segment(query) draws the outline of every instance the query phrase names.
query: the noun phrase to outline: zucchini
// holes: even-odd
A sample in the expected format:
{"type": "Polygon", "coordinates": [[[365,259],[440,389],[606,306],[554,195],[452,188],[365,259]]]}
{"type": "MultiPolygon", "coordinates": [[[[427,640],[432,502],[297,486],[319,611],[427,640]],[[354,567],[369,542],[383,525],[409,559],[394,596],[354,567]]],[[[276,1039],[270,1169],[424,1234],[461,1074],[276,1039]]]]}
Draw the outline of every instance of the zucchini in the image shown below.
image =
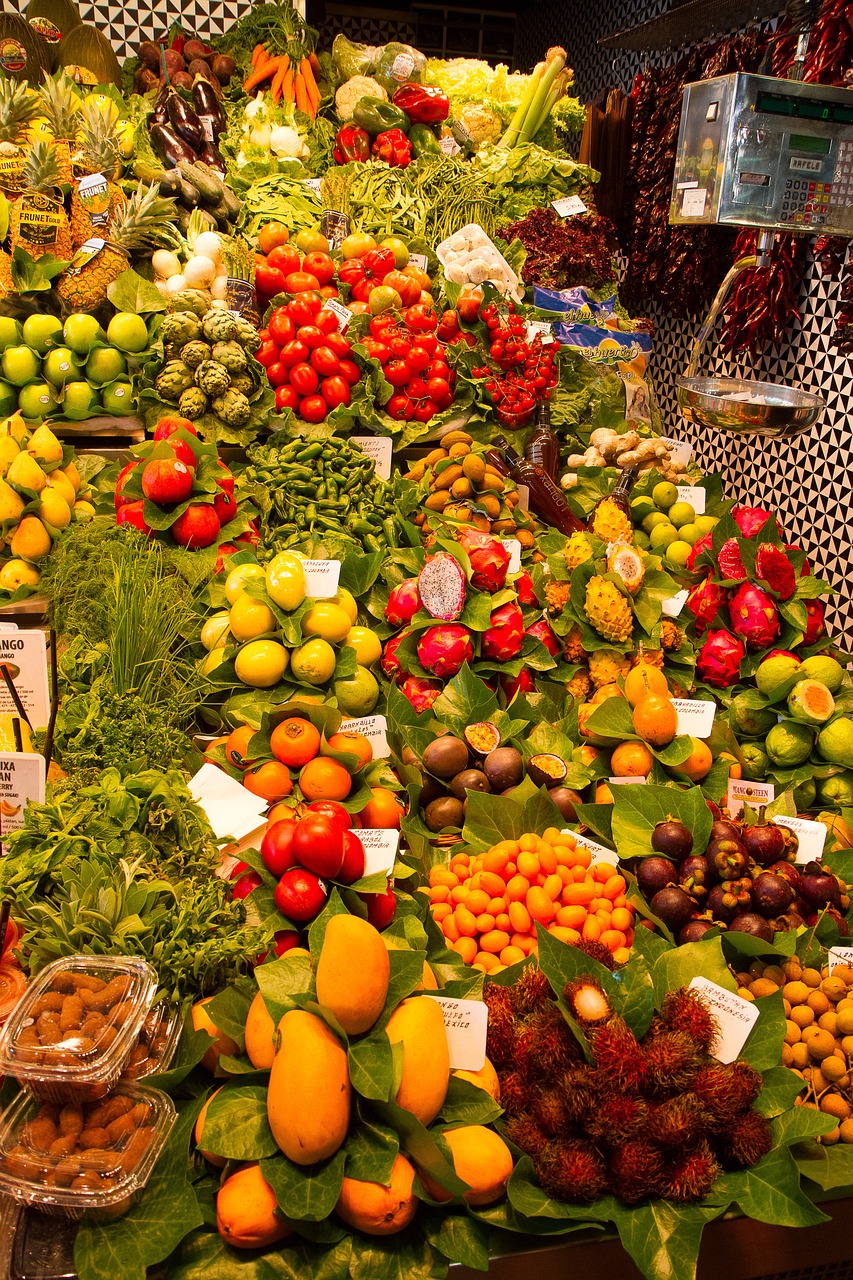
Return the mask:
{"type": "Polygon", "coordinates": [[[242,210],[242,203],[236,195],[228,186],[223,184],[224,188],[222,199],[222,203],[227,209],[230,223],[236,222],[242,210]]]}
{"type": "Polygon", "coordinates": [[[196,187],[203,202],[207,205],[212,206],[218,204],[222,198],[224,184],[215,173],[199,162],[191,164],[182,161],[179,166],[182,176],[196,187]]]}

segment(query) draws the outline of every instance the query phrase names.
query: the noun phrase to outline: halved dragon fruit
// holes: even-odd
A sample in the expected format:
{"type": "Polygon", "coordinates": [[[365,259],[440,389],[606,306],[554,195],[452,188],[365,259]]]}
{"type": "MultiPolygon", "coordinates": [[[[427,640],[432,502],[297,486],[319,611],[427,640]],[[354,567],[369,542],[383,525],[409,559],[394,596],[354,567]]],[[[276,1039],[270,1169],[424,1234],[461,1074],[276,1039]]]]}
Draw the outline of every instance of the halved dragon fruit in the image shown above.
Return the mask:
{"type": "Polygon", "coordinates": [[[534,637],[542,642],[551,656],[557,656],[561,650],[561,643],[546,618],[542,618],[525,629],[525,634],[534,637]]]}
{"type": "Polygon", "coordinates": [[[808,617],[807,625],[801,642],[805,647],[814,643],[826,633],[825,619],[825,607],[822,601],[818,599],[808,599],[804,601],[808,617]]]}
{"type": "Polygon", "coordinates": [[[771,516],[772,512],[762,508],[754,507],[735,507],[731,513],[743,536],[747,538],[754,538],[771,516]]]}
{"type": "Polygon", "coordinates": [[[771,645],[779,633],[780,623],[777,607],[772,599],[760,588],[750,583],[744,583],[729,601],[728,607],[732,630],[744,638],[749,648],[753,650],[764,649],[771,645]]]}
{"type": "Polygon", "coordinates": [[[517,595],[519,603],[526,606],[532,606],[538,603],[532,579],[528,571],[524,569],[519,577],[515,580],[514,585],[517,595]]]}
{"type": "Polygon", "coordinates": [[[459,672],[466,661],[471,661],[475,653],[470,633],[467,628],[453,623],[430,628],[421,635],[417,645],[418,660],[423,668],[442,679],[450,678],[459,672]]]}
{"type": "Polygon", "coordinates": [[[480,531],[470,528],[465,528],[458,534],[458,539],[469,558],[472,572],[471,583],[477,589],[493,594],[504,587],[510,562],[510,553],[500,540],[480,531]]]}
{"type": "Polygon", "coordinates": [[[380,660],[380,667],[386,679],[400,683],[406,673],[397,654],[398,647],[408,633],[401,633],[388,639],[385,643],[382,656],[380,660]]]}
{"type": "Polygon", "coordinates": [[[464,607],[466,596],[466,579],[459,562],[448,553],[438,553],[427,561],[418,577],[417,584],[422,604],[430,615],[443,621],[452,622],[460,616],[464,607]]]}
{"type": "Polygon", "coordinates": [[[481,635],[481,657],[500,662],[509,661],[518,656],[523,646],[525,632],[522,612],[517,602],[511,601],[490,613],[490,627],[481,635]]]}
{"type": "Polygon", "coordinates": [[[501,675],[499,679],[501,688],[508,703],[519,693],[531,692],[535,690],[535,684],[532,676],[527,669],[523,669],[518,676],[501,675]]]}
{"type": "Polygon", "coordinates": [[[694,570],[698,557],[705,551],[710,551],[712,547],[712,533],[708,532],[695,542],[686,562],[686,568],[690,571],[694,570]]]}
{"type": "Polygon", "coordinates": [[[713,582],[709,576],[692,588],[686,600],[686,607],[694,616],[698,630],[703,631],[709,627],[727,600],[727,593],[725,589],[713,582]]]}
{"type": "Polygon", "coordinates": [[[705,682],[718,688],[726,688],[735,684],[738,679],[740,663],[745,656],[745,646],[741,640],[724,629],[710,631],[697,656],[697,670],[705,682]]]}
{"type": "Polygon", "coordinates": [[[718,568],[720,576],[733,581],[741,581],[747,578],[747,572],[742,559],[737,539],[733,537],[726,540],[720,549],[717,559],[718,568]]]}
{"type": "Polygon", "coordinates": [[[392,589],[384,611],[384,616],[391,626],[397,627],[407,624],[422,605],[417,578],[406,578],[392,589]]]}
{"type": "Polygon", "coordinates": [[[756,573],[759,578],[773,589],[781,600],[791,599],[796,589],[796,576],[793,566],[783,552],[773,544],[761,543],[756,554],[756,573]]]}
{"type": "Polygon", "coordinates": [[[418,713],[430,709],[442,690],[442,682],[417,676],[407,676],[400,689],[418,713]]]}

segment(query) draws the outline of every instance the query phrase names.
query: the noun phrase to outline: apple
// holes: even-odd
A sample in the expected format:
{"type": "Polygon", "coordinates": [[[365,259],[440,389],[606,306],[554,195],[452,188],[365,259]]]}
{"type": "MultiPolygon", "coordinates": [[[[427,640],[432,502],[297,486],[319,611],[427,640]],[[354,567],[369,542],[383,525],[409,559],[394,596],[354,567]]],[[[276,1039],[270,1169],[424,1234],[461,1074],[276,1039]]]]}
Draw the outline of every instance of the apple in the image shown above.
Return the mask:
{"type": "Polygon", "coordinates": [[[143,471],[141,482],[144,495],[152,501],[159,504],[179,503],[185,501],[191,493],[193,482],[192,474],[185,464],[175,457],[174,459],[153,459],[147,463],[143,471]]]}
{"type": "Polygon", "coordinates": [[[0,369],[5,380],[15,386],[21,387],[30,382],[38,375],[40,367],[40,361],[35,351],[28,345],[21,345],[6,348],[0,359],[0,369]]]}
{"type": "Polygon", "coordinates": [[[172,536],[179,545],[192,549],[199,549],[212,545],[218,538],[220,531],[220,524],[213,506],[209,504],[193,504],[177,519],[171,527],[172,536]]]}
{"type": "Polygon", "coordinates": [[[22,331],[23,343],[39,355],[45,355],[49,349],[57,345],[62,341],[63,323],[58,317],[47,314],[38,313],[27,317],[23,322],[22,331]]]}
{"type": "Polygon", "coordinates": [[[121,352],[109,347],[99,347],[92,351],[87,361],[85,372],[87,380],[98,385],[109,383],[127,374],[127,363],[121,352]]]}
{"type": "Polygon", "coordinates": [[[18,406],[24,418],[33,421],[41,421],[46,417],[56,413],[59,408],[59,403],[54,394],[54,389],[48,382],[32,382],[21,388],[18,398],[18,406]]]}
{"type": "Polygon", "coordinates": [[[117,511],[132,501],[131,499],[124,497],[123,493],[124,487],[128,479],[137,466],[137,460],[135,459],[125,465],[117,478],[114,495],[114,503],[117,511]]]}
{"type": "Polygon", "coordinates": [[[396,912],[396,900],[393,889],[390,885],[384,894],[372,893],[363,893],[358,895],[366,903],[368,914],[368,922],[381,931],[392,921],[396,912]]]}
{"type": "Polygon", "coordinates": [[[20,323],[11,317],[3,316],[0,319],[0,351],[4,351],[7,347],[20,344],[22,340],[22,331],[20,323]]]}
{"type": "Polygon", "coordinates": [[[381,241],[379,247],[390,249],[394,255],[395,265],[397,270],[402,270],[408,265],[410,258],[409,250],[404,242],[398,237],[391,236],[381,241]]]}
{"type": "Polygon", "coordinates": [[[79,379],[81,371],[73,352],[66,346],[55,346],[46,356],[43,363],[42,374],[53,385],[59,387],[71,380],[73,381],[79,379]]]}
{"type": "Polygon", "coordinates": [[[222,527],[230,522],[237,514],[238,507],[235,499],[232,494],[223,489],[214,497],[213,508],[222,527]]]}
{"type": "Polygon", "coordinates": [[[85,313],[76,313],[67,317],[63,329],[63,342],[78,356],[87,357],[96,342],[106,342],[107,338],[105,333],[101,326],[95,318],[85,313]]]}
{"type": "Polygon", "coordinates": [[[94,389],[86,381],[70,381],[65,384],[62,405],[65,416],[75,420],[81,420],[90,417],[96,400],[94,389]]]}
{"type": "Polygon", "coordinates": [[[105,387],[101,396],[104,409],[106,413],[113,414],[118,416],[132,414],[135,407],[132,394],[132,388],[130,383],[125,381],[116,381],[105,387]]]}
{"type": "Polygon", "coordinates": [[[149,343],[149,338],[146,324],[142,317],[130,312],[119,312],[110,320],[107,330],[107,339],[110,344],[121,351],[131,353],[138,353],[146,349],[149,343]]]}
{"type": "Polygon", "coordinates": [[[323,908],[328,897],[328,888],[318,876],[300,867],[292,867],[285,872],[276,888],[274,895],[275,906],[289,919],[296,922],[302,922],[314,919],[323,908]]]}
{"type": "Polygon", "coordinates": [[[152,536],[152,531],[145,521],[143,515],[144,503],[142,499],[124,505],[117,511],[116,520],[117,525],[129,524],[148,536],[152,536]]]}

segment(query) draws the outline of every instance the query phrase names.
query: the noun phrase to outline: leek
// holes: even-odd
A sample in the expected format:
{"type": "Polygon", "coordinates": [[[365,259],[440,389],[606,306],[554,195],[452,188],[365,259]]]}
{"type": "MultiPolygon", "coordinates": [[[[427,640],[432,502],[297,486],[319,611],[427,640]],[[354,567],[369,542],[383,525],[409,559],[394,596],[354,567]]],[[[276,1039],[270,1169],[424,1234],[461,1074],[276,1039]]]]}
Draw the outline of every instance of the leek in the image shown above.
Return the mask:
{"type": "Polygon", "coordinates": [[[511,121],[498,145],[502,149],[509,149],[517,144],[520,131],[540,84],[546,69],[546,62],[536,64],[522,99],[511,121]]]}
{"type": "Polygon", "coordinates": [[[544,72],[540,79],[531,103],[518,132],[517,142],[513,145],[529,142],[541,126],[553,104],[549,100],[549,96],[566,65],[566,52],[562,48],[556,47],[548,50],[544,72]]]}

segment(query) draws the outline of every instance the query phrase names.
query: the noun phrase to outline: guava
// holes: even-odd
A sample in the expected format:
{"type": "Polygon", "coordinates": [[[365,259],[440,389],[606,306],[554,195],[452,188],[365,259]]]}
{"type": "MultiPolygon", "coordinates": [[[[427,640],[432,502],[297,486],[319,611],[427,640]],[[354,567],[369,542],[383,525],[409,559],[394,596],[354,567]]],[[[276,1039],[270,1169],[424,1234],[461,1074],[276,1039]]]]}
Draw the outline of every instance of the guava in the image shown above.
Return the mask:
{"type": "Polygon", "coordinates": [[[853,805],[853,773],[844,772],[819,781],[819,792],[821,801],[845,806],[853,805]]]}
{"type": "Polygon", "coordinates": [[[370,714],[374,709],[379,697],[379,684],[371,672],[364,667],[360,667],[355,675],[334,681],[333,692],[340,710],[345,714],[357,717],[370,714]]]}
{"type": "Polygon", "coordinates": [[[841,717],[822,728],[818,738],[818,749],[821,755],[831,763],[853,769],[853,722],[845,717],[841,717]]]}
{"type": "Polygon", "coordinates": [[[834,658],[823,655],[815,655],[804,660],[801,665],[801,674],[803,678],[820,681],[833,695],[841,686],[844,675],[844,670],[841,664],[834,658]]]}
{"type": "Polygon", "coordinates": [[[662,481],[655,485],[652,491],[652,498],[656,506],[660,510],[665,511],[672,507],[678,500],[678,489],[673,483],[666,481],[662,481]]]}
{"type": "Polygon", "coordinates": [[[755,673],[755,680],[757,688],[766,695],[770,694],[780,685],[795,674],[799,674],[800,663],[796,659],[781,655],[776,657],[768,658],[760,664],[755,673]]]}
{"type": "Polygon", "coordinates": [[[291,655],[291,672],[298,681],[314,685],[325,684],[333,676],[337,658],[335,650],[325,639],[314,637],[299,647],[291,655]]]}
{"type": "Polygon", "coordinates": [[[835,704],[833,697],[826,685],[815,679],[798,680],[790,692],[788,698],[789,713],[797,720],[810,724],[825,724],[834,712],[835,704]]]}
{"type": "Polygon", "coordinates": [[[750,693],[744,692],[736,696],[732,701],[730,709],[730,721],[737,730],[749,736],[756,737],[765,733],[773,727],[777,720],[775,711],[768,709],[756,708],[749,705],[750,701],[750,693]]]}
{"type": "Polygon", "coordinates": [[[798,811],[807,810],[814,804],[816,796],[816,787],[813,779],[809,779],[793,788],[793,799],[798,811]]]}
{"type": "MultiPolygon", "coordinates": [[[[805,724],[789,721],[784,721],[771,728],[765,741],[765,750],[772,764],[781,767],[794,767],[803,763],[809,758],[814,742],[814,734],[805,724]]],[[[851,754],[853,754],[853,740],[851,740],[851,754]]]]}
{"type": "Polygon", "coordinates": [[[759,781],[765,779],[770,762],[767,754],[759,743],[746,743],[741,748],[743,759],[742,771],[744,779],[759,781]]]}

